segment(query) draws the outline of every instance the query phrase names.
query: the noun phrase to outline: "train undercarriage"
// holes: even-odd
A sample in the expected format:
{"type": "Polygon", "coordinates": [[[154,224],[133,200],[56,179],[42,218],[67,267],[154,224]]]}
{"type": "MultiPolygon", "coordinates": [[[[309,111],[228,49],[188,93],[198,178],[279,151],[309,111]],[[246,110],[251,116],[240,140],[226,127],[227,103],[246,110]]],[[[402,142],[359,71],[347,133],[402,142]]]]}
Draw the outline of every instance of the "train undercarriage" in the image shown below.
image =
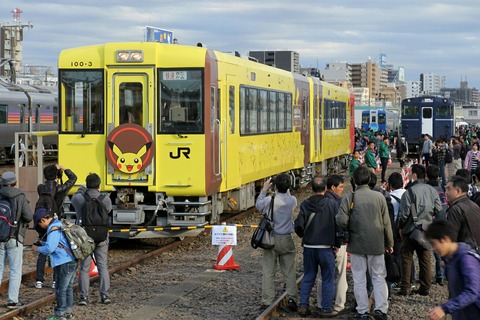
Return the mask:
{"type": "MultiPolygon", "coordinates": [[[[111,219],[112,228],[111,237],[120,238],[146,238],[195,236],[202,232],[206,226],[219,223],[221,214],[238,212],[249,209],[255,205],[255,200],[263,185],[263,179],[243,185],[236,189],[218,193],[210,196],[200,197],[187,196],[179,197],[173,197],[160,192],[155,194],[148,193],[144,190],[129,188],[118,188],[111,196],[114,206],[111,219]]],[[[291,178],[293,191],[307,184],[317,175],[324,176],[345,171],[351,159],[346,155],[324,161],[320,163],[310,164],[304,168],[287,171],[291,178]]]]}

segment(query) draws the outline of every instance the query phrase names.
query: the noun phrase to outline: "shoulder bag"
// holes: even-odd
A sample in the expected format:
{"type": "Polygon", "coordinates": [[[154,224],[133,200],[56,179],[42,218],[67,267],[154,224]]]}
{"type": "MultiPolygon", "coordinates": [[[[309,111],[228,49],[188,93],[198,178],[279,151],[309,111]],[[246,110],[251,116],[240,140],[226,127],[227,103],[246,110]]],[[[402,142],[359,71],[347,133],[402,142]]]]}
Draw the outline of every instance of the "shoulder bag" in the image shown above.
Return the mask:
{"type": "Polygon", "coordinates": [[[428,250],[430,250],[431,246],[428,240],[426,239],[422,225],[418,225],[416,224],[418,220],[416,204],[414,196],[412,189],[412,187],[411,186],[408,190],[410,197],[411,204],[410,209],[411,214],[413,219],[414,228],[412,232],[410,233],[409,238],[414,241],[418,243],[419,245],[428,250]]]}
{"type": "Polygon", "coordinates": [[[353,213],[354,205],[354,192],[352,192],[352,200],[350,205],[349,214],[349,218],[347,224],[347,228],[343,229],[339,227],[336,224],[335,243],[335,247],[339,248],[342,244],[343,245],[347,244],[350,240],[349,228],[350,224],[350,220],[353,213]]]}
{"type": "Polygon", "coordinates": [[[273,211],[275,195],[272,195],[269,208],[269,212],[262,214],[263,215],[258,226],[254,232],[251,239],[251,246],[255,249],[259,248],[266,249],[272,249],[274,246],[274,237],[272,233],[274,228],[273,219],[273,211]],[[269,218],[268,213],[271,214],[269,218]]]}

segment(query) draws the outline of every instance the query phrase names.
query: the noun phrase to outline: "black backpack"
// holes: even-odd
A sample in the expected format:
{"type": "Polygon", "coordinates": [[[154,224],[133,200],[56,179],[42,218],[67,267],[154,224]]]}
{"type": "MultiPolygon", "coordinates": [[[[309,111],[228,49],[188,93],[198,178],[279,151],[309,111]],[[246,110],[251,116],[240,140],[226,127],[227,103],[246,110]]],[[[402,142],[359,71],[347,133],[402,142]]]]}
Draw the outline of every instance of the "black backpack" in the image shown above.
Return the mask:
{"type": "Polygon", "coordinates": [[[17,222],[15,218],[15,213],[12,204],[11,199],[6,198],[0,195],[0,242],[6,242],[13,236],[14,232],[17,227],[17,222]]]}
{"type": "Polygon", "coordinates": [[[51,190],[47,190],[47,186],[42,184],[37,187],[38,194],[39,192],[39,197],[36,203],[35,207],[35,211],[36,211],[41,208],[43,208],[47,209],[47,212],[50,212],[58,214],[58,208],[56,202],[54,198],[56,193],[56,189],[55,187],[51,190]]]}
{"type": "Polygon", "coordinates": [[[101,242],[106,240],[108,233],[109,229],[108,224],[108,213],[103,202],[105,195],[101,195],[97,198],[91,198],[86,191],[84,194],[83,194],[86,202],[83,208],[81,225],[83,226],[89,236],[97,243],[101,242]]]}

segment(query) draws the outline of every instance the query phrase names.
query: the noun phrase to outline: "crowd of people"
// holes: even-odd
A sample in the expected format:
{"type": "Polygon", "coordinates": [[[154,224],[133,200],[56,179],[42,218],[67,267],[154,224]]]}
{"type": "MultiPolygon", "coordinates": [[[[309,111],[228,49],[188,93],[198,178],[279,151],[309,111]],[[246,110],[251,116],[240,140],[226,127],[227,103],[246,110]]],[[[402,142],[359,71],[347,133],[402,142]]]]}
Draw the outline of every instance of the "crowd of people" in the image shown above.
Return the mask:
{"type": "MultiPolygon", "coordinates": [[[[17,187],[17,178],[13,172],[8,171],[3,173],[1,178],[0,203],[0,282],[7,260],[10,268],[7,309],[16,309],[23,305],[19,298],[19,294],[22,276],[23,252],[23,246],[26,230],[33,219],[35,229],[39,235],[39,240],[32,245],[32,251],[38,252],[37,269],[35,288],[42,289],[45,279],[45,266],[48,257],[53,268],[53,277],[52,286],[55,290],[56,302],[53,315],[48,319],[74,319],[73,308],[74,303],[73,286],[74,280],[77,275],[77,268],[80,264],[79,285],[80,296],[77,305],[86,306],[89,302],[89,272],[93,257],[97,266],[100,280],[100,295],[101,303],[108,304],[112,302],[109,296],[110,282],[110,276],[108,270],[108,232],[105,239],[95,242],[94,254],[80,261],[74,256],[72,249],[62,228],[64,215],[63,203],[65,196],[75,184],[77,177],[72,171],[57,164],[46,166],[43,170],[45,182],[37,186],[38,196],[34,212],[32,212],[25,194],[17,187]],[[63,173],[69,179],[63,183],[63,173]]],[[[110,197],[101,197],[100,192],[101,177],[94,173],[90,173],[86,178],[86,185],[80,187],[72,197],[71,201],[77,216],[77,224],[81,224],[90,212],[85,210],[87,199],[101,199],[101,204],[107,214],[112,208],[110,197]]]]}
{"type": "MultiPolygon", "coordinates": [[[[288,251],[284,245],[264,251],[262,289],[262,305],[270,305],[275,298],[273,287],[275,268],[278,261],[287,283],[288,302],[287,308],[304,316],[311,314],[310,295],[317,279],[317,302],[316,311],[319,317],[326,318],[353,311],[345,307],[347,288],[346,274],[347,252],[350,253],[351,275],[353,279],[355,302],[352,319],[387,319],[391,294],[426,296],[431,294],[432,282],[442,286],[448,281],[449,300],[438,302],[425,317],[432,319],[440,319],[449,313],[453,319],[480,319],[480,258],[477,245],[480,241],[480,158],[477,134],[460,132],[448,141],[442,138],[432,143],[430,135],[425,135],[421,151],[421,163],[411,165],[408,185],[404,185],[404,179],[398,171],[386,176],[390,148],[396,148],[400,167],[404,166],[404,155],[408,149],[402,136],[375,135],[371,137],[359,136],[349,170],[349,175],[353,191],[343,195],[344,177],[335,174],[327,177],[315,177],[311,183],[312,195],[301,203],[299,213],[295,217],[296,198],[289,193],[290,182],[288,174],[275,177],[275,193],[285,199],[274,203],[274,231],[275,243],[288,243],[288,251]],[[303,249],[303,267],[304,275],[299,292],[292,283],[295,272],[295,256],[292,237],[294,232],[301,238],[303,249]],[[400,266],[398,281],[387,281],[387,268],[385,255],[392,255],[395,263],[400,266]],[[381,184],[377,185],[377,156],[382,164],[381,184]],[[419,287],[413,286],[417,271],[413,262],[417,256],[419,287]],[[364,151],[364,165],[358,159],[364,151]]],[[[271,197],[266,194],[272,183],[268,179],[256,203],[257,210],[264,211],[268,209],[271,197]]]]}

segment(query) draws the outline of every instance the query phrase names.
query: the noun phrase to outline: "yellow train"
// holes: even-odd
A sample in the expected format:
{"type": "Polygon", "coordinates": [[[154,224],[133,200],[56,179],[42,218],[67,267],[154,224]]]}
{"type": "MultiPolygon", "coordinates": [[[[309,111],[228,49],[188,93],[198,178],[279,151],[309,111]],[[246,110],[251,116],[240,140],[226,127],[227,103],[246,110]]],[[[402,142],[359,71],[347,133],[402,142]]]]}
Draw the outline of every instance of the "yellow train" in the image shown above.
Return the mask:
{"type": "Polygon", "coordinates": [[[354,128],[352,99],[349,90],[309,77],[292,73],[207,48],[146,42],[142,43],[110,43],[63,50],[59,57],[59,163],[75,172],[79,178],[77,183],[82,184],[90,172],[98,173],[102,179],[101,192],[108,192],[115,204],[111,220],[113,237],[133,238],[194,235],[204,226],[216,222],[222,212],[245,209],[253,206],[257,190],[264,178],[284,172],[289,173],[295,186],[305,183],[317,174],[336,169],[343,157],[351,152],[354,128]]]}

